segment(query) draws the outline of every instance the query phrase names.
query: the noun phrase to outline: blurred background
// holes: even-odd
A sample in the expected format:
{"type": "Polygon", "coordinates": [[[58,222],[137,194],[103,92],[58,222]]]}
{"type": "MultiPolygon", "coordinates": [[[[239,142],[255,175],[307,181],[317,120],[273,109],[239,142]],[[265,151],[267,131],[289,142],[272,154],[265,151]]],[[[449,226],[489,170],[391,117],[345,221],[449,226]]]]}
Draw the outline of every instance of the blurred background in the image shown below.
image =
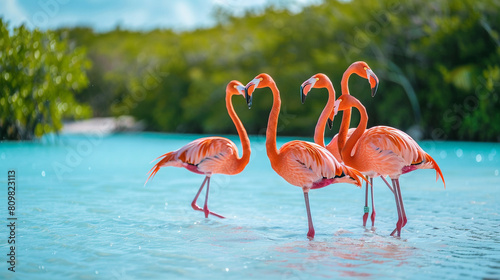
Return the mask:
{"type": "MultiPolygon", "coordinates": [[[[322,72],[330,77],[339,96],[341,75],[351,63],[360,60],[366,61],[380,79],[378,94],[372,99],[367,81],[356,76],[350,78],[350,91],[367,107],[370,125],[390,125],[406,131],[418,139],[484,141],[500,142],[500,2],[495,0],[381,1],[365,0],[338,1],[324,0],[276,0],[244,1],[229,0],[143,1],[78,1],[56,0],[24,1],[9,0],[0,2],[0,140],[35,139],[47,133],[60,132],[66,122],[90,118],[129,116],[133,128],[164,132],[212,134],[235,134],[236,130],[226,112],[224,98],[225,85],[234,78],[245,84],[260,72],[267,72],[275,79],[283,99],[279,134],[312,137],[315,124],[327,100],[326,90],[319,90],[302,106],[299,95],[299,85],[315,73],[322,72]]],[[[252,111],[248,110],[243,99],[233,98],[234,106],[250,134],[261,134],[266,126],[272,98],[263,96],[255,99],[252,111]]],[[[333,136],[338,130],[340,120],[337,116],[334,129],[328,133],[333,136]]],[[[360,115],[355,112],[351,124],[356,125],[360,115]]]]}

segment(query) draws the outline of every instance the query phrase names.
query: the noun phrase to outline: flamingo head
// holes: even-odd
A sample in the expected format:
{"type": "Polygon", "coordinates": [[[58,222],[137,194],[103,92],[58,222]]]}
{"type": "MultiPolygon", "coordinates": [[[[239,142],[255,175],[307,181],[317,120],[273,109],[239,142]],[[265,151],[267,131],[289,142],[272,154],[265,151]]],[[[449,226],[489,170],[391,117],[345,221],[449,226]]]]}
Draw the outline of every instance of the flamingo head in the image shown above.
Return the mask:
{"type": "MultiPolygon", "coordinates": [[[[351,70],[358,75],[363,78],[368,79],[371,89],[371,94],[373,98],[377,91],[378,87],[379,79],[371,69],[366,62],[362,61],[358,61],[351,64],[348,69],[344,75],[351,70]]],[[[337,102],[328,119],[328,124],[330,128],[333,123],[333,118],[339,110],[341,111],[346,109],[339,109],[337,102]]],[[[339,101],[340,97],[336,100],[339,101]]]]}
{"type": "Polygon", "coordinates": [[[379,79],[371,69],[366,62],[362,61],[357,61],[352,64],[349,68],[353,67],[354,72],[358,75],[363,78],[368,79],[371,89],[371,93],[372,97],[374,97],[378,88],[379,79]]]}
{"type": "Polygon", "coordinates": [[[274,81],[271,76],[265,73],[264,73],[257,75],[254,79],[247,84],[245,88],[245,95],[249,109],[251,108],[252,102],[252,95],[255,89],[258,88],[270,87],[274,82],[274,81]]]}
{"type": "Polygon", "coordinates": [[[324,74],[320,73],[314,75],[303,83],[302,84],[300,88],[301,101],[303,105],[305,101],[308,93],[312,88],[324,88],[331,84],[331,82],[329,78],[324,74]]]}
{"type": "Polygon", "coordinates": [[[342,111],[347,110],[352,107],[353,107],[358,103],[360,103],[358,99],[357,99],[351,95],[347,94],[342,94],[336,101],[336,103],[334,109],[334,114],[337,114],[338,111],[342,111]]]}
{"type": "Polygon", "coordinates": [[[232,80],[227,86],[226,89],[226,93],[232,96],[233,95],[240,95],[244,97],[245,95],[245,86],[240,82],[236,80],[232,80]]]}

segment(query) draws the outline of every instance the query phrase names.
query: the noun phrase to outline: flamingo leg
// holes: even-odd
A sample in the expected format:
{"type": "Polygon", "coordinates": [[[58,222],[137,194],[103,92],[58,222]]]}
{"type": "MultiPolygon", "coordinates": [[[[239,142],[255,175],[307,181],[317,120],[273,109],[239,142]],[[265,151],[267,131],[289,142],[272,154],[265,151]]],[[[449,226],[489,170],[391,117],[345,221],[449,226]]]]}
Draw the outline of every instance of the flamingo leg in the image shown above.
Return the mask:
{"type": "Polygon", "coordinates": [[[208,178],[208,176],[206,176],[199,189],[191,204],[192,208],[195,210],[200,211],[202,210],[196,203],[197,200],[206,182],[208,178]]]}
{"type": "Polygon", "coordinates": [[[365,201],[365,202],[363,218],[363,228],[364,226],[365,228],[369,213],[368,200],[368,180],[366,183],[365,201]]]}
{"type": "Polygon", "coordinates": [[[306,207],[308,219],[308,222],[309,230],[307,234],[307,237],[311,240],[313,239],[315,235],[315,231],[313,225],[311,213],[309,203],[308,192],[304,191],[304,195],[306,207]]]}
{"type": "Polygon", "coordinates": [[[385,176],[380,176],[380,177],[386,184],[391,191],[392,192],[394,193],[394,191],[390,184],[388,182],[384,177],[385,176]]]}
{"type": "Polygon", "coordinates": [[[372,223],[372,227],[374,227],[375,220],[376,214],[375,208],[374,205],[374,200],[373,183],[373,177],[370,177],[370,186],[371,194],[372,210],[371,219],[372,223]]]}
{"type": "Polygon", "coordinates": [[[400,236],[401,232],[402,225],[403,219],[401,208],[398,191],[399,191],[397,187],[397,179],[392,179],[393,186],[395,199],[398,213],[398,220],[396,226],[396,227],[390,235],[393,236],[396,232],[398,237],[400,236]]]}
{"type": "Polygon", "coordinates": [[[209,176],[207,183],[206,195],[205,200],[204,206],[203,211],[204,209],[205,218],[208,218],[209,212],[210,212],[208,208],[208,204],[209,188],[210,182],[210,178],[209,176]]]}
{"type": "Polygon", "coordinates": [[[400,204],[402,215],[403,220],[402,221],[402,226],[400,227],[404,227],[406,224],[407,223],[407,219],[405,211],[404,206],[401,189],[400,188],[399,180],[397,178],[396,182],[398,190],[398,193],[400,204]]]}
{"type": "MultiPolygon", "coordinates": [[[[210,214],[220,218],[224,218],[224,217],[220,215],[210,211],[209,210],[207,215],[206,212],[206,211],[197,205],[196,202],[206,182],[209,181],[209,176],[206,176],[198,191],[191,204],[192,208],[197,211],[201,211],[205,212],[206,217],[210,214]]],[[[206,208],[208,197],[208,187],[209,183],[208,183],[207,187],[207,191],[205,203],[205,208],[208,210],[207,206],[206,208]]]]}

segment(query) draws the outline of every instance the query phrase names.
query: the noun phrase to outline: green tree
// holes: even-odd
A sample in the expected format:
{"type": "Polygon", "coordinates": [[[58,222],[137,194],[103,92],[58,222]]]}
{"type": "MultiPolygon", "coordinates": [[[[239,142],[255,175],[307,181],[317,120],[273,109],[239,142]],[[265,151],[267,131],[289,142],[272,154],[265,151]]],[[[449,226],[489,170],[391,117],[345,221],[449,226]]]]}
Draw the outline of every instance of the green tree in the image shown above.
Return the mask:
{"type": "MultiPolygon", "coordinates": [[[[276,81],[282,96],[282,111],[279,134],[312,136],[317,119],[326,102],[327,93],[315,95],[302,106],[299,100],[298,89],[301,82],[318,72],[327,73],[340,95],[340,80],[345,69],[354,61],[365,60],[381,80],[376,98],[371,98],[367,82],[354,75],[349,82],[351,92],[366,106],[369,116],[369,126],[390,125],[406,131],[419,129],[424,137],[442,140],[467,140],[500,141],[500,35],[500,2],[493,0],[411,0],[407,1],[387,0],[353,0],[349,1],[325,0],[320,4],[307,7],[294,14],[281,5],[248,12],[241,16],[233,16],[230,10],[217,10],[218,25],[210,28],[179,32],[168,30],[155,30],[147,32],[133,32],[119,29],[104,33],[96,33],[87,28],[58,29],[57,34],[65,35],[78,46],[86,46],[93,65],[89,72],[90,86],[77,96],[77,100],[90,103],[96,114],[100,116],[128,114],[145,121],[148,130],[193,133],[235,133],[224,107],[224,87],[230,80],[235,79],[245,83],[261,72],[268,72],[276,81]]],[[[244,109],[244,102],[235,101],[235,106],[249,133],[259,133],[266,127],[271,95],[255,98],[251,112],[244,109]]],[[[359,117],[354,112],[352,125],[356,124],[359,117]]],[[[336,120],[336,128],[329,132],[331,137],[339,128],[336,120]]]]}
{"type": "Polygon", "coordinates": [[[50,31],[44,32],[37,30],[30,31],[23,26],[16,27],[10,35],[8,24],[0,18],[0,140],[27,140],[39,137],[46,133],[59,131],[62,127],[62,118],[74,117],[79,118],[91,116],[91,110],[89,106],[81,104],[75,101],[74,94],[87,86],[88,82],[85,70],[90,67],[90,62],[86,57],[84,49],[80,47],[74,48],[69,46],[68,42],[50,31]]]}

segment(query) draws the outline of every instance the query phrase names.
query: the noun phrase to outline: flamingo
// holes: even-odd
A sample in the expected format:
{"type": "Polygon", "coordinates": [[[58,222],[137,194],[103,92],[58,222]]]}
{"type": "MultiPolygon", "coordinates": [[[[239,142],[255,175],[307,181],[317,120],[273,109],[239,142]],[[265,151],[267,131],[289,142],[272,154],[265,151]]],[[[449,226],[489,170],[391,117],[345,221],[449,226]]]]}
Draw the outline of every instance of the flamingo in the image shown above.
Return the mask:
{"type": "Polygon", "coordinates": [[[242,145],[243,151],[242,157],[238,157],[238,150],[235,144],[227,138],[219,137],[208,137],[195,140],[189,143],[177,150],[164,154],[156,159],[162,158],[153,167],[149,172],[150,174],[146,182],[151,178],[153,178],[160,168],[168,166],[183,167],[192,172],[198,174],[204,174],[205,178],[191,204],[192,208],[195,210],[204,212],[206,219],[210,214],[220,218],[224,217],[209,210],[208,207],[208,200],[210,179],[213,174],[223,174],[232,175],[240,173],[246,166],[249,161],[251,152],[250,143],[247,133],[242,123],[236,114],[232,104],[231,97],[234,95],[240,95],[244,96],[244,87],[239,81],[233,80],[226,86],[226,107],[230,117],[236,127],[242,145]],[[206,182],[207,186],[204,208],[200,208],[196,202],[206,182]]]}
{"type": "MultiPolygon", "coordinates": [[[[371,87],[371,95],[374,97],[378,88],[379,79],[378,78],[365,61],[358,61],[351,64],[344,73],[341,82],[341,86],[342,94],[350,94],[348,84],[349,77],[354,73],[363,78],[368,79],[371,87]]],[[[341,133],[341,139],[339,139],[339,134],[335,135],[326,147],[338,161],[343,162],[342,157],[339,151],[344,147],[346,139],[351,135],[355,128],[351,128],[347,133],[341,133]]],[[[325,146],[324,137],[324,127],[319,126],[319,120],[315,129],[314,142],[322,146],[325,146]]],[[[340,129],[342,131],[349,128],[351,116],[351,108],[343,112],[342,123],[340,129]]],[[[319,75],[318,79],[325,79],[326,87],[329,93],[329,102],[331,98],[335,99],[335,93],[330,79],[325,75],[319,75]]],[[[372,223],[372,227],[374,227],[376,213],[375,212],[373,194],[373,177],[369,176],[372,174],[365,174],[370,180],[372,208],[372,213],[371,217],[372,223]]],[[[369,212],[368,201],[368,181],[366,182],[365,203],[363,218],[363,226],[366,226],[366,224],[369,212]]],[[[315,84],[311,87],[305,88],[303,83],[301,87],[301,95],[302,103],[304,103],[306,95],[311,88],[319,88],[321,87],[315,84]]],[[[333,121],[333,110],[332,113],[328,120],[328,124],[331,130],[333,121]]]]}
{"type": "MultiPolygon", "coordinates": [[[[372,97],[374,97],[378,88],[379,79],[371,69],[366,62],[358,61],[349,66],[344,73],[341,82],[341,88],[342,94],[350,94],[348,83],[349,77],[354,73],[363,78],[368,79],[370,84],[372,97]]],[[[349,129],[352,110],[350,109],[343,111],[342,121],[339,134],[335,135],[332,140],[327,146],[327,149],[334,154],[339,154],[345,145],[346,139],[354,132],[354,128],[349,129]]],[[[370,182],[372,213],[371,215],[372,227],[374,227],[376,213],[374,205],[373,180],[373,175],[375,174],[363,173],[369,178],[370,182]]],[[[362,218],[363,220],[363,227],[366,227],[366,225],[369,213],[368,200],[368,180],[366,185],[364,213],[362,218]]]]}
{"type": "Polygon", "coordinates": [[[345,164],[353,168],[372,177],[381,176],[381,177],[394,194],[398,213],[398,219],[395,230],[391,232],[391,237],[396,233],[400,238],[402,228],[406,225],[407,219],[404,207],[399,181],[400,175],[420,169],[435,169],[436,173],[436,182],[440,177],[445,187],[445,181],[442,173],[436,161],[428,154],[408,135],[402,131],[388,126],[377,126],[366,130],[368,116],[365,108],[356,98],[351,95],[343,94],[336,100],[340,101],[338,109],[344,111],[354,107],[360,111],[361,119],[357,127],[347,141],[341,152],[345,164]],[[388,183],[384,176],[389,176],[392,181],[392,188],[388,183]]]}
{"type": "MultiPolygon", "coordinates": [[[[272,167],[274,171],[289,183],[302,188],[304,196],[307,213],[309,230],[307,236],[311,241],[315,234],[309,203],[308,193],[312,189],[318,189],[334,183],[349,183],[361,186],[360,178],[364,178],[361,173],[340,163],[323,147],[317,144],[309,142],[296,140],[285,143],[278,151],[276,142],[278,118],[281,102],[279,91],[273,79],[267,74],[263,73],[258,75],[246,85],[245,92],[248,106],[251,107],[252,101],[252,93],[257,88],[269,87],[273,95],[273,105],[269,115],[268,125],[266,132],[266,151],[272,167]]],[[[321,120],[324,127],[326,124],[326,120],[333,107],[333,102],[323,110],[321,120]]]]}

